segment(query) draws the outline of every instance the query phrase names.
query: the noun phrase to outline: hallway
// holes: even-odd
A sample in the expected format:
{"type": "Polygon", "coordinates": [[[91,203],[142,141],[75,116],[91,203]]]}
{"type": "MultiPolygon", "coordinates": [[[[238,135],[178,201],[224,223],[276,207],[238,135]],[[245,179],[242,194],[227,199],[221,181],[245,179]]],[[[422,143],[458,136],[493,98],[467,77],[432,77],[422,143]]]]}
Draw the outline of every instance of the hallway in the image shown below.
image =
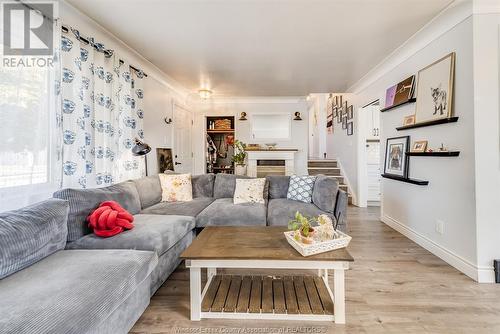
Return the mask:
{"type": "MultiPolygon", "coordinates": [[[[207,320],[192,323],[189,319],[189,273],[182,264],[153,297],[148,308],[133,328],[132,333],[202,333],[204,328],[206,333],[236,333],[243,328],[261,330],[257,333],[283,333],[283,328],[308,327],[318,333],[471,333],[500,333],[500,286],[493,284],[478,284],[456,270],[438,258],[378,220],[379,208],[359,208],[350,206],[348,219],[349,223],[348,232],[353,238],[348,250],[356,260],[346,275],[347,324],[343,326],[321,322],[315,323],[288,322],[207,320]]],[[[271,274],[281,274],[274,270],[271,274]]]]}

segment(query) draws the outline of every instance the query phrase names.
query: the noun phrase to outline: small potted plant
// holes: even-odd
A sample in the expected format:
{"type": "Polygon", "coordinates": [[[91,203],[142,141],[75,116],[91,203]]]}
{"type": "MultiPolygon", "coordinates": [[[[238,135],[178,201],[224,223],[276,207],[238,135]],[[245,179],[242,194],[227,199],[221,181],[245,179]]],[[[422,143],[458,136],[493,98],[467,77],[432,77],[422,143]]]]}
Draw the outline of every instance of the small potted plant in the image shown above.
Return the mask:
{"type": "Polygon", "coordinates": [[[317,220],[311,217],[307,217],[303,215],[297,211],[293,220],[289,221],[288,226],[289,229],[295,231],[294,237],[296,240],[305,244],[310,244],[314,242],[313,235],[314,237],[315,230],[311,225],[317,220]]]}
{"type": "Polygon", "coordinates": [[[246,144],[238,140],[237,139],[234,143],[234,154],[232,160],[234,164],[235,170],[235,174],[238,175],[246,175],[246,167],[245,163],[246,155],[247,155],[245,150],[246,146],[246,144]]]}

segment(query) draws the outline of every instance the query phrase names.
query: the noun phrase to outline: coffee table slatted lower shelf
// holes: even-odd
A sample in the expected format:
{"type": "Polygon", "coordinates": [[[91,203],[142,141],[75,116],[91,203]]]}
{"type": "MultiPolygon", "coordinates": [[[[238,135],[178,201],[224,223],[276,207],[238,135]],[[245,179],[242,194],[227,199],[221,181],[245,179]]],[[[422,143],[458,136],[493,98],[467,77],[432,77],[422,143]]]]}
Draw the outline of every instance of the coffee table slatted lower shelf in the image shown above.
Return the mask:
{"type": "Polygon", "coordinates": [[[334,306],[330,292],[322,278],[318,276],[285,276],[279,277],[265,276],[214,275],[204,295],[201,306],[201,312],[215,313],[254,314],[252,313],[268,314],[309,315],[307,316],[324,315],[334,316],[334,306]]]}

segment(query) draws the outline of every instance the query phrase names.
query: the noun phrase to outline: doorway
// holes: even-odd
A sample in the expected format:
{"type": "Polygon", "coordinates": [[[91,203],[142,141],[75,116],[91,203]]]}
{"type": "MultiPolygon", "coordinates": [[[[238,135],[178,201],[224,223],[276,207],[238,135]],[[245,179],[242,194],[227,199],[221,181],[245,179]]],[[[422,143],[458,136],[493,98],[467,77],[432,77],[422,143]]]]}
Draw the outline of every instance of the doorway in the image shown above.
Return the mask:
{"type": "Polygon", "coordinates": [[[362,133],[362,147],[364,148],[361,153],[363,164],[362,172],[364,181],[361,185],[364,189],[367,206],[380,206],[381,194],[381,164],[380,153],[381,149],[380,140],[380,102],[377,100],[368,104],[361,108],[361,113],[363,116],[364,130],[362,133]]]}
{"type": "Polygon", "coordinates": [[[192,141],[193,121],[193,117],[192,112],[174,103],[173,107],[174,125],[174,134],[173,138],[174,140],[174,153],[173,151],[174,159],[174,170],[178,173],[192,173],[193,163],[192,141]]]}

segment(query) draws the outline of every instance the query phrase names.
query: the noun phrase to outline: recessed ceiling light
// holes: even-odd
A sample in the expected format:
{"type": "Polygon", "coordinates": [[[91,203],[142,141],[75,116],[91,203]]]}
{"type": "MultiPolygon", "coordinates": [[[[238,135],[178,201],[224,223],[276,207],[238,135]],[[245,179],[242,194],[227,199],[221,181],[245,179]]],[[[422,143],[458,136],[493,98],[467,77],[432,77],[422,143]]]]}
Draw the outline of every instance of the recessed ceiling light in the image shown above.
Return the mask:
{"type": "Polygon", "coordinates": [[[210,98],[213,92],[211,90],[207,89],[201,89],[198,91],[200,98],[205,99],[206,99],[210,98]]]}

